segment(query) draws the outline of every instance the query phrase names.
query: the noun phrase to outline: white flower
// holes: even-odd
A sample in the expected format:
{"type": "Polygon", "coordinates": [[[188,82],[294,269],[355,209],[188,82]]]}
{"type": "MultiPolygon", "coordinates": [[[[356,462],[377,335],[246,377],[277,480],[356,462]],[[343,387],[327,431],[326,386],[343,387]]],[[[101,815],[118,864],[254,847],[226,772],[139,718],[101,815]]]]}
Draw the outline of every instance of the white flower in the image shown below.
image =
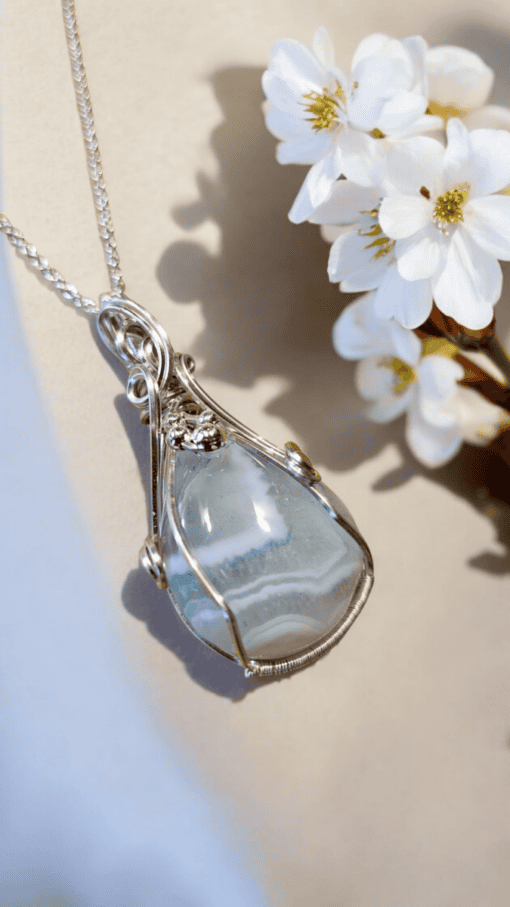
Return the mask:
{"type": "Polygon", "coordinates": [[[290,219],[296,223],[304,221],[327,196],[331,185],[342,174],[361,185],[375,185],[382,179],[387,148],[393,140],[443,126],[440,118],[425,115],[427,101],[424,93],[426,44],[420,36],[398,41],[379,34],[370,35],[362,41],[354,55],[352,73],[346,76],[335,63],[333,45],[325,28],[319,28],[315,35],[311,50],[296,40],[282,40],[273,47],[269,67],[263,76],[263,87],[269,102],[265,110],[266,122],[269,129],[280,141],[277,152],[279,163],[312,164],[311,168],[289,214],[290,219]]]}
{"type": "Polygon", "coordinates": [[[501,295],[502,275],[498,259],[510,260],[510,197],[498,194],[510,183],[510,133],[500,130],[476,130],[469,132],[459,119],[450,119],[447,125],[448,144],[446,150],[435,138],[415,137],[392,147],[388,157],[387,174],[384,186],[387,193],[379,208],[379,224],[384,234],[395,243],[394,250],[398,273],[408,284],[407,298],[399,299],[388,283],[385,292],[377,291],[376,310],[381,317],[396,317],[404,326],[412,328],[422,323],[425,312],[424,291],[428,293],[428,311],[434,301],[441,311],[469,329],[482,329],[493,319],[493,307],[501,295]]]}
{"type": "Polygon", "coordinates": [[[381,295],[383,314],[388,300],[391,300],[392,316],[402,324],[407,326],[411,309],[413,318],[413,327],[423,323],[430,313],[432,302],[431,279],[417,280],[411,283],[399,274],[395,250],[398,244],[384,233],[377,219],[383,191],[377,188],[361,187],[347,180],[339,180],[331,187],[329,195],[325,202],[316,209],[309,220],[323,225],[335,225],[334,229],[323,230],[326,239],[332,241],[328,264],[328,274],[331,282],[339,282],[342,292],[357,292],[367,290],[377,290],[374,299],[377,308],[377,298],[381,295]]]}
{"type": "Polygon", "coordinates": [[[485,105],[493,87],[494,73],[478,55],[464,48],[453,46],[440,46],[426,49],[425,68],[427,80],[428,112],[441,116],[446,120],[453,116],[461,118],[468,129],[481,128],[510,129],[510,110],[496,105],[485,105]]]}
{"type": "Polygon", "coordinates": [[[441,342],[448,355],[423,354],[425,346],[417,336],[392,320],[380,320],[375,313],[372,294],[368,294],[346,308],[334,326],[333,341],[337,352],[345,358],[362,360],[357,367],[356,382],[360,395],[370,403],[369,415],[374,421],[388,422],[406,413],[406,440],[415,457],[427,467],[439,467],[455,457],[464,440],[485,446],[496,436],[502,426],[510,422],[508,413],[483,398],[474,390],[459,386],[458,382],[464,377],[464,370],[461,364],[450,357],[455,348],[446,341],[441,342]]]}

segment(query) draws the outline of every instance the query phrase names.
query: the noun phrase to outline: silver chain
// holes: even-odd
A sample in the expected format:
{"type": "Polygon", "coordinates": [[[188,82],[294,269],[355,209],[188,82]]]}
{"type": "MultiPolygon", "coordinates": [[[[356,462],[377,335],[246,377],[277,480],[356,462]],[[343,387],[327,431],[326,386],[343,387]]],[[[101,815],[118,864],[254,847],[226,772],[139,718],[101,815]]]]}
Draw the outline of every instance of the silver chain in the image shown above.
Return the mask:
{"type": "Polygon", "coordinates": [[[61,274],[49,265],[48,260],[41,256],[33,245],[29,244],[18,229],[13,226],[4,214],[0,214],[0,229],[19,254],[26,258],[27,264],[39,271],[41,276],[50,283],[52,287],[62,298],[66,302],[88,314],[96,314],[99,310],[99,305],[92,299],[81,295],[75,286],[67,282],[61,274]]]}
{"type": "Polygon", "coordinates": [[[125,285],[122,276],[108,197],[106,190],[99,147],[95,129],[93,111],[90,97],[77,24],[74,0],[62,0],[62,8],[67,42],[78,110],[87,158],[87,163],[95,207],[99,234],[103,247],[112,291],[119,295],[124,295],[125,285]]]}
{"type": "MultiPolygon", "coordinates": [[[[88,86],[77,23],[74,0],[62,0],[62,9],[68,49],[78,110],[86,153],[90,181],[96,213],[99,235],[102,243],[109,275],[111,290],[118,295],[124,295],[125,286],[121,270],[108,196],[106,190],[99,147],[95,129],[93,111],[88,86]]],[[[50,283],[64,301],[88,314],[96,314],[100,309],[94,300],[79,293],[75,286],[67,282],[59,272],[50,266],[47,260],[38,253],[36,248],[26,240],[20,231],[12,225],[4,214],[0,214],[0,228],[11,244],[42,277],[50,283]]]]}

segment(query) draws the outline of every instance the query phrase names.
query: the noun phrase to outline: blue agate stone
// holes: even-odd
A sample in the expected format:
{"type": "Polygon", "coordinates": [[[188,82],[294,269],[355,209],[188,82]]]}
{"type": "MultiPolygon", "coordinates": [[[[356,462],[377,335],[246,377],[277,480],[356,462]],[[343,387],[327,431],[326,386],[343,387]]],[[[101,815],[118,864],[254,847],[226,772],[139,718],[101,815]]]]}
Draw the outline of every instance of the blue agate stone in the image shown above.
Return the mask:
{"type": "MultiPolygon", "coordinates": [[[[356,540],[332,518],[307,487],[268,457],[244,441],[229,439],[224,446],[213,452],[175,450],[174,491],[179,532],[204,573],[235,615],[247,655],[255,659],[279,659],[297,655],[333,632],[349,607],[364,567],[364,554],[356,540]]],[[[200,638],[231,657],[235,654],[224,610],[208,595],[190,568],[175,539],[167,499],[161,532],[165,555],[165,568],[171,599],[183,619],[200,638]]],[[[333,499],[343,516],[349,517],[342,504],[333,499]]]]}

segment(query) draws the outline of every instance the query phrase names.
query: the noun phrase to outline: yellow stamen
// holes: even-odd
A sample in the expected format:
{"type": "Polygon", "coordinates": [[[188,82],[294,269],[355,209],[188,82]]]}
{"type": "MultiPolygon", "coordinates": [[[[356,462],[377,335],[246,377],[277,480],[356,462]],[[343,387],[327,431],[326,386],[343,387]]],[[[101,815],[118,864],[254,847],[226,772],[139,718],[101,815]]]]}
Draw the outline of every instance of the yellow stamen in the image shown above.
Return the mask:
{"type": "Polygon", "coordinates": [[[416,380],[416,374],[413,368],[397,358],[383,359],[381,365],[388,367],[395,373],[395,381],[393,389],[394,393],[398,396],[402,395],[406,390],[409,384],[416,380]]]}
{"type": "Polygon", "coordinates": [[[459,108],[459,107],[452,103],[443,104],[435,101],[430,101],[426,113],[430,115],[436,115],[442,117],[445,125],[451,117],[465,118],[472,110],[459,108]]]}
{"type": "Polygon", "coordinates": [[[455,358],[459,352],[457,346],[453,343],[445,338],[439,337],[426,337],[423,342],[422,352],[422,356],[433,355],[440,355],[449,358],[455,358]]]}
{"type": "Polygon", "coordinates": [[[375,139],[382,139],[386,137],[384,133],[379,129],[375,128],[371,131],[370,135],[375,139]]]}
{"type": "Polygon", "coordinates": [[[340,85],[338,85],[334,96],[329,95],[326,88],[321,96],[315,92],[311,92],[302,96],[311,102],[306,108],[312,116],[310,121],[314,130],[330,129],[336,122],[339,102],[345,102],[345,95],[340,85]]]}
{"type": "Polygon", "coordinates": [[[433,214],[434,218],[445,223],[457,223],[463,220],[463,208],[469,195],[470,187],[467,183],[455,187],[437,198],[433,214]]]}
{"type": "Polygon", "coordinates": [[[377,246],[385,245],[388,241],[391,241],[384,235],[383,235],[367,245],[365,248],[371,248],[377,246]]]}
{"type": "Polygon", "coordinates": [[[384,235],[383,235],[364,247],[368,249],[375,247],[379,247],[372,257],[374,261],[379,259],[389,254],[393,249],[395,245],[395,241],[384,235]]]}
{"type": "Polygon", "coordinates": [[[374,209],[369,211],[361,211],[360,214],[367,214],[376,221],[366,230],[358,229],[358,235],[365,237],[376,237],[374,240],[366,245],[365,249],[376,249],[372,257],[373,262],[385,256],[391,252],[395,245],[395,241],[386,236],[383,232],[381,227],[377,221],[378,215],[378,209],[374,209]]]}
{"type": "Polygon", "coordinates": [[[358,230],[358,234],[361,236],[368,236],[366,237],[377,236],[382,233],[382,229],[379,224],[374,224],[368,231],[358,230]]]}

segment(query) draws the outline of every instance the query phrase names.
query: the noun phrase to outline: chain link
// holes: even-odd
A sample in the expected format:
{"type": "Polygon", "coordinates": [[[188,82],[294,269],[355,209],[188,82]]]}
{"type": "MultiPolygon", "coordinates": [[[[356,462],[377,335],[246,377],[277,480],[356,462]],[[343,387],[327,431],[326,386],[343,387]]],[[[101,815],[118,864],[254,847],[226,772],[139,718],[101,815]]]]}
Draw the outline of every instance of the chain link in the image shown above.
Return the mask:
{"type": "Polygon", "coordinates": [[[25,257],[27,264],[39,271],[42,277],[51,284],[53,289],[59,294],[64,301],[88,314],[96,314],[99,310],[99,305],[92,299],[81,295],[75,286],[67,282],[59,272],[50,266],[48,260],[40,255],[35,247],[27,242],[19,230],[13,226],[4,214],[0,214],[0,229],[19,254],[25,257]]]}
{"type": "Polygon", "coordinates": [[[111,290],[120,295],[124,294],[125,286],[121,270],[108,197],[106,190],[99,147],[95,129],[93,111],[88,86],[77,23],[74,0],[62,0],[62,8],[68,48],[77,104],[86,152],[90,180],[96,212],[99,234],[103,247],[110,278],[111,290]]]}
{"type": "MultiPolygon", "coordinates": [[[[86,75],[77,23],[74,0],[62,0],[62,10],[77,105],[86,153],[88,170],[95,208],[99,235],[102,243],[110,280],[111,290],[122,297],[125,292],[125,284],[122,275],[109,202],[104,180],[101,158],[95,128],[93,112],[86,75]]],[[[88,314],[96,314],[99,310],[99,306],[93,299],[81,295],[73,284],[67,283],[61,274],[49,265],[48,261],[38,253],[34,245],[28,243],[20,231],[12,225],[4,214],[0,214],[0,229],[20,255],[24,257],[29,265],[40,272],[41,276],[52,285],[64,301],[88,314]]]]}

